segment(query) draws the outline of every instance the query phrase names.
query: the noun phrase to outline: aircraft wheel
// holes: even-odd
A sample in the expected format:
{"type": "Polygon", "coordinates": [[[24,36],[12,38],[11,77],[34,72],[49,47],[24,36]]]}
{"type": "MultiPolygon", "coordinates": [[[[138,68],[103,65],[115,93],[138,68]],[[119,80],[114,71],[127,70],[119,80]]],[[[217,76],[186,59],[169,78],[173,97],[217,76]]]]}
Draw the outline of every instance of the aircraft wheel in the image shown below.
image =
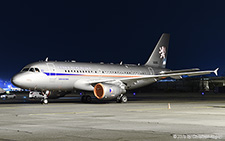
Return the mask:
{"type": "Polygon", "coordinates": [[[121,98],[121,103],[126,103],[128,100],[127,96],[123,95],[121,98]]]}
{"type": "Polygon", "coordinates": [[[43,102],[43,104],[48,104],[48,100],[46,99],[44,99],[43,102]]]}
{"type": "Polygon", "coordinates": [[[83,95],[81,98],[81,101],[84,103],[90,103],[92,100],[91,96],[87,95],[83,95]]]}
{"type": "Polygon", "coordinates": [[[116,102],[119,103],[125,103],[129,100],[128,99],[126,95],[121,95],[117,97],[116,102]]]}
{"type": "Polygon", "coordinates": [[[85,103],[86,99],[86,95],[83,95],[81,98],[81,102],[85,103]]]}
{"type": "Polygon", "coordinates": [[[91,96],[87,95],[86,98],[86,103],[91,103],[92,99],[91,96]]]}

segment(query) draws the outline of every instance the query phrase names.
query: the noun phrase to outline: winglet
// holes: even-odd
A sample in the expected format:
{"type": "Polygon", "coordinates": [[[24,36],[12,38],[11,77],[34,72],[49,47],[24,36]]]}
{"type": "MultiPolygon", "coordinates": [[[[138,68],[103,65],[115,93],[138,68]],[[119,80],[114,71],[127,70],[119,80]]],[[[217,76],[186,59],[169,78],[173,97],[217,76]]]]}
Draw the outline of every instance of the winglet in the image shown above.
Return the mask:
{"type": "Polygon", "coordinates": [[[214,70],[215,75],[218,76],[218,72],[219,68],[216,68],[218,69],[214,70]]]}

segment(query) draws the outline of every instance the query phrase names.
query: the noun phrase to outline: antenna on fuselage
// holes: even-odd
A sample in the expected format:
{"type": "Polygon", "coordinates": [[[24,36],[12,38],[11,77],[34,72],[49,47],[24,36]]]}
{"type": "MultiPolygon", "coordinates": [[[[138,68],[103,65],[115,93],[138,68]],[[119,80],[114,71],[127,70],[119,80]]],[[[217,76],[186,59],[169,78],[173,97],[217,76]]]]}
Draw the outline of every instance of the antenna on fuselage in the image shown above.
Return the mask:
{"type": "Polygon", "coordinates": [[[46,57],[45,61],[48,62],[48,57],[46,57]]]}
{"type": "Polygon", "coordinates": [[[123,63],[123,61],[121,61],[120,64],[121,66],[123,63]]]}

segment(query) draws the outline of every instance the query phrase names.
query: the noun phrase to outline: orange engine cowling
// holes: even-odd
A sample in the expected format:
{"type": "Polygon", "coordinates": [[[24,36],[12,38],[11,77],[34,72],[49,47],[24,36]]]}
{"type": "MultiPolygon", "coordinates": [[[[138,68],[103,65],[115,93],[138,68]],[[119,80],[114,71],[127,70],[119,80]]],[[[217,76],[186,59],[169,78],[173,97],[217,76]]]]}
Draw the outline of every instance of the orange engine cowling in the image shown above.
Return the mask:
{"type": "Polygon", "coordinates": [[[117,98],[117,96],[126,92],[126,90],[121,88],[121,87],[116,85],[103,83],[99,83],[95,85],[94,90],[94,94],[96,98],[103,100],[108,100],[117,98]]]}

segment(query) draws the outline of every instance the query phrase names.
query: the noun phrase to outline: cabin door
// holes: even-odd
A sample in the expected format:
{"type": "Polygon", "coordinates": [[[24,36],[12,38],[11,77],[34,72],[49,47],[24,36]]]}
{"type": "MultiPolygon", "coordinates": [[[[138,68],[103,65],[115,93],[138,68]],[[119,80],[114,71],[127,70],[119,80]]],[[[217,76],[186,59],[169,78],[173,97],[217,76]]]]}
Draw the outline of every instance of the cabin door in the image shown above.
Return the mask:
{"type": "Polygon", "coordinates": [[[48,73],[50,80],[50,82],[55,82],[56,79],[55,66],[53,63],[47,63],[47,64],[49,71],[49,75],[48,73]]]}

